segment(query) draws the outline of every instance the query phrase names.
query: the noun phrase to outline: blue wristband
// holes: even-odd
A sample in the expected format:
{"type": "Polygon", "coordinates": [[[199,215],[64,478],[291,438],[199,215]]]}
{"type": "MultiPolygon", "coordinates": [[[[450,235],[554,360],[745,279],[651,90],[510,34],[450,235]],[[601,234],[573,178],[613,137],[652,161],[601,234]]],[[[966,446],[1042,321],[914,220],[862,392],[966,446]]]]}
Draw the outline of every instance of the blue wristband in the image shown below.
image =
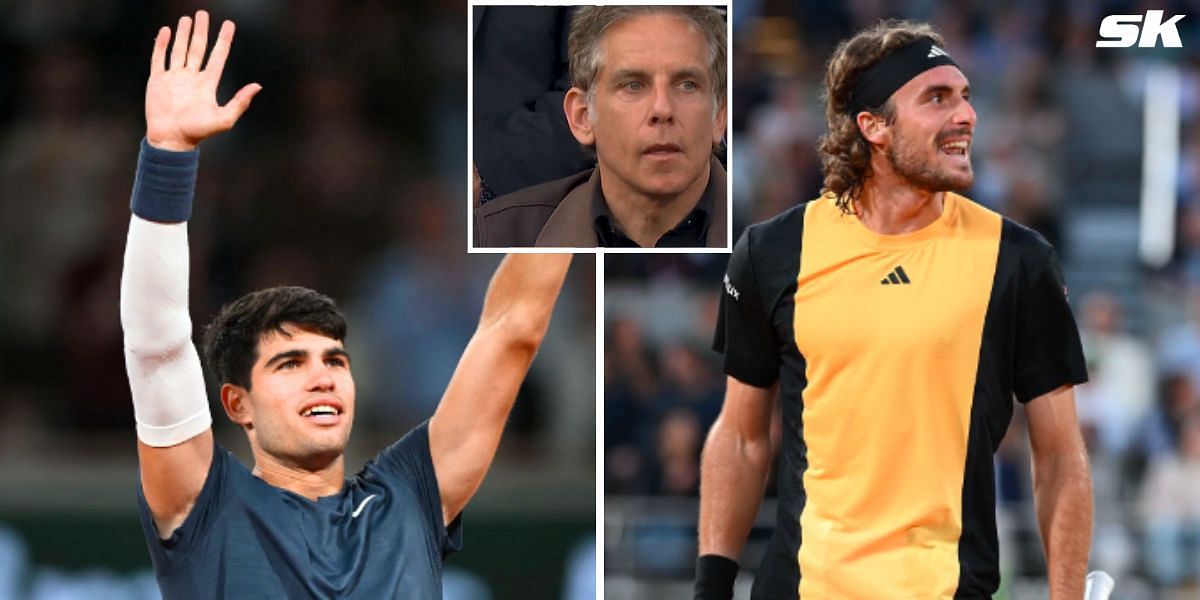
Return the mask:
{"type": "Polygon", "coordinates": [[[143,219],[163,223],[174,223],[188,221],[191,215],[199,162],[199,149],[177,152],[154,148],[143,137],[131,200],[132,213],[143,219]]]}

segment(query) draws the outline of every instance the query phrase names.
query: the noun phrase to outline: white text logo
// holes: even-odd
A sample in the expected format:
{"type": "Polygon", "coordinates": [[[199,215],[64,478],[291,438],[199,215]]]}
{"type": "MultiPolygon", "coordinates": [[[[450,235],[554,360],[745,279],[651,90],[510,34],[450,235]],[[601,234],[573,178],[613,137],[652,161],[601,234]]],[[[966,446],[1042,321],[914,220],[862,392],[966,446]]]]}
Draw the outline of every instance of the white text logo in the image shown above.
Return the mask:
{"type": "Polygon", "coordinates": [[[724,277],[724,283],[727,293],[734,298],[735,301],[739,299],[740,293],[731,283],[729,278],[727,274],[724,277]]]}
{"type": "Polygon", "coordinates": [[[1132,47],[1136,41],[1139,47],[1156,47],[1161,37],[1163,47],[1180,48],[1182,44],[1176,25],[1186,15],[1175,15],[1165,22],[1162,21],[1164,10],[1147,10],[1143,21],[1142,15],[1109,15],[1102,20],[1099,29],[1099,34],[1102,39],[1096,42],[1096,47],[1132,47]]]}
{"type": "Polygon", "coordinates": [[[369,501],[373,499],[377,495],[371,494],[362,500],[357,508],[352,512],[351,517],[356,519],[361,513],[369,501]]]}

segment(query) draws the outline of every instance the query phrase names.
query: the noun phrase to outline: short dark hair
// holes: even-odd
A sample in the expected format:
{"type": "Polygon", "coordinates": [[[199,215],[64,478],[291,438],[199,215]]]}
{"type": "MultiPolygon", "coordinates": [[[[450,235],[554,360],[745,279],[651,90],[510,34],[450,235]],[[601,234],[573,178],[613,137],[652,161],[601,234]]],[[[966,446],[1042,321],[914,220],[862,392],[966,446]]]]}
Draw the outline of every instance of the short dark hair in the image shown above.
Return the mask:
{"type": "Polygon", "coordinates": [[[344,316],[331,298],[308,288],[291,286],[264,289],[248,294],[224,306],[206,328],[203,338],[204,359],[219,384],[231,383],[249,390],[251,386],[251,370],[258,356],[258,344],[263,335],[270,332],[285,333],[283,326],[288,324],[341,341],[346,338],[347,328],[344,316]]]}

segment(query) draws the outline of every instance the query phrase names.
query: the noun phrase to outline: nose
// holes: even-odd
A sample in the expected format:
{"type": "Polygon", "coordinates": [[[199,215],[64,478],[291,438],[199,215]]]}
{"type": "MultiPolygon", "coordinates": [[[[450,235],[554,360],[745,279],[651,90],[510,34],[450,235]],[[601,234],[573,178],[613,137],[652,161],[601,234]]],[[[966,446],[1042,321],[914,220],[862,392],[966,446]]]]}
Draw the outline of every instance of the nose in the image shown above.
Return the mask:
{"type": "Polygon", "coordinates": [[[309,391],[329,392],[334,390],[336,386],[336,382],[332,374],[332,369],[324,365],[320,365],[315,371],[310,378],[308,385],[309,391]]]}
{"type": "Polygon", "coordinates": [[[955,125],[962,125],[968,127],[973,130],[976,123],[977,117],[976,113],[969,99],[964,98],[960,103],[958,109],[953,116],[955,125]]]}
{"type": "Polygon", "coordinates": [[[651,105],[650,120],[651,124],[665,124],[673,122],[673,99],[671,95],[671,87],[668,82],[664,81],[655,82],[651,105]]]}

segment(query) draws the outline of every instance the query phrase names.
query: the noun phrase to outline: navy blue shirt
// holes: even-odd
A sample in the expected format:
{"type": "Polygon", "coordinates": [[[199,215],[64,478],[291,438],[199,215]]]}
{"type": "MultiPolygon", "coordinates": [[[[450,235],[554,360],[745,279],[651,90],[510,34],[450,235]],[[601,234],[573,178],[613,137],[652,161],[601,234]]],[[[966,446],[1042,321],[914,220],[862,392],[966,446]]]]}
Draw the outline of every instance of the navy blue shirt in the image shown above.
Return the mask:
{"type": "Polygon", "coordinates": [[[441,577],[444,557],[461,548],[460,518],[444,527],[440,497],[431,457],[426,423],[417,427],[366,464],[361,472],[347,480],[340,493],[313,500],[271,485],[253,475],[233,454],[214,444],[214,458],[202,490],[184,523],[166,541],[160,539],[140,486],[137,493],[140,513],[157,580],[164,598],[212,599],[227,598],[442,598],[441,577]]]}

